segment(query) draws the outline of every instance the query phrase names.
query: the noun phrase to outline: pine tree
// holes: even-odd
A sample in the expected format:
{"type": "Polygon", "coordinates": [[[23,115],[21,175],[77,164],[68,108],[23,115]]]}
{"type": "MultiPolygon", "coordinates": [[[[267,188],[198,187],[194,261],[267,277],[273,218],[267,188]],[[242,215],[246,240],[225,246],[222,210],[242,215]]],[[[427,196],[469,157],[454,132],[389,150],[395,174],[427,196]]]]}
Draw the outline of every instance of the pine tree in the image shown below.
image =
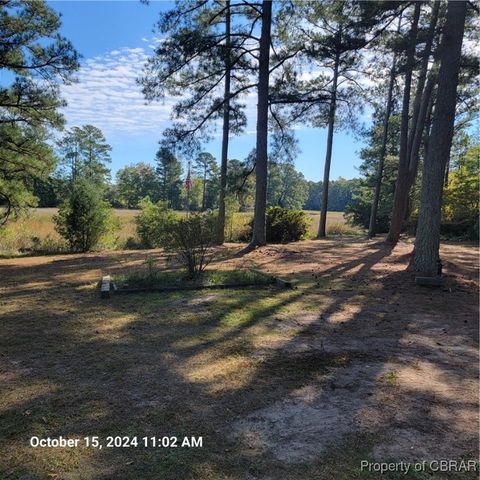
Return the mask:
{"type": "Polygon", "coordinates": [[[159,199],[166,202],[170,208],[177,209],[181,209],[181,189],[182,183],[181,178],[182,172],[182,168],[181,164],[172,152],[165,147],[161,146],[157,152],[156,157],[157,166],[156,171],[159,178],[159,199]]]}
{"type": "Polygon", "coordinates": [[[432,276],[437,274],[439,257],[441,206],[445,169],[449,159],[454,130],[456,99],[457,101],[457,87],[461,62],[461,52],[467,7],[467,1],[449,1],[446,20],[440,50],[440,67],[438,81],[438,96],[432,123],[428,153],[424,163],[422,182],[420,213],[418,223],[413,261],[413,268],[418,272],[432,276]]]}
{"type": "MultiPolygon", "coordinates": [[[[379,153],[378,163],[375,174],[375,183],[372,202],[371,205],[370,216],[368,228],[368,235],[370,239],[375,236],[377,228],[377,216],[380,197],[385,164],[385,158],[387,154],[387,148],[391,116],[393,107],[393,100],[397,63],[397,55],[395,51],[393,55],[389,76],[387,95],[384,116],[382,132],[382,141],[379,153]]],[[[402,16],[401,15],[398,23],[397,34],[398,34],[400,30],[402,16]]]]}
{"type": "Polygon", "coordinates": [[[157,49],[146,65],[144,76],[140,80],[145,95],[148,100],[164,97],[166,93],[173,95],[181,95],[182,100],[178,101],[173,110],[174,125],[164,132],[163,143],[167,148],[180,150],[190,156],[200,149],[202,143],[209,140],[218,120],[222,119],[222,139],[220,180],[218,241],[223,244],[225,215],[225,197],[229,136],[241,132],[245,126],[246,118],[239,100],[242,94],[254,85],[249,84],[248,74],[251,59],[256,50],[255,46],[249,46],[247,40],[252,36],[240,20],[232,27],[232,17],[240,17],[246,8],[245,3],[194,0],[187,2],[177,2],[175,8],[162,15],[158,25],[159,32],[169,35],[157,49]]]}
{"type": "Polygon", "coordinates": [[[287,103],[290,107],[286,114],[287,121],[309,123],[314,126],[327,126],[327,147],[325,157],[320,219],[318,237],[325,237],[329,190],[329,180],[335,130],[340,127],[355,126],[352,120],[361,106],[363,91],[358,73],[362,68],[362,49],[375,40],[393,21],[400,13],[403,6],[394,3],[355,2],[331,0],[320,2],[305,2],[295,9],[297,21],[292,23],[294,31],[285,36],[303,40],[304,46],[298,67],[293,65],[290,72],[277,83],[275,91],[275,102],[281,105],[287,103]],[[310,67],[309,80],[299,80],[297,70],[306,62],[310,67]]]}
{"type": "Polygon", "coordinates": [[[203,212],[206,208],[207,192],[207,183],[210,179],[212,175],[216,172],[217,168],[216,160],[212,154],[207,152],[202,152],[198,154],[194,160],[194,166],[195,170],[200,176],[202,180],[202,202],[201,209],[203,212]]]}
{"type": "Polygon", "coordinates": [[[110,152],[112,147],[107,143],[101,130],[93,125],[86,125],[81,127],[75,127],[66,131],[58,143],[58,147],[60,155],[60,173],[72,184],[82,178],[94,183],[99,187],[104,187],[109,179],[110,171],[106,165],[111,162],[110,152]]]}
{"type": "Polygon", "coordinates": [[[418,1],[414,6],[405,57],[403,102],[402,109],[402,118],[399,145],[400,143],[399,163],[390,228],[387,241],[394,244],[398,241],[408,209],[409,193],[415,179],[418,166],[420,145],[426,121],[426,116],[432,88],[434,84],[434,76],[431,77],[425,88],[425,81],[435,35],[438,16],[439,3],[435,2],[427,18],[430,18],[429,25],[425,41],[425,45],[420,63],[420,68],[416,91],[413,103],[411,102],[413,77],[417,60],[416,49],[422,38],[419,39],[419,24],[422,4],[418,1]],[[412,119],[410,113],[413,107],[412,119]]]}
{"type": "Polygon", "coordinates": [[[0,225],[6,222],[11,214],[17,214],[22,208],[34,205],[35,201],[29,186],[33,177],[44,179],[54,169],[55,161],[52,149],[47,142],[50,128],[60,128],[63,124],[63,119],[57,110],[63,104],[59,96],[58,86],[59,82],[70,82],[72,73],[79,67],[76,52],[70,42],[58,33],[61,24],[59,15],[43,1],[27,2],[12,0],[5,0],[0,7],[0,66],[3,72],[8,72],[0,89],[0,225]],[[13,78],[9,85],[9,78],[13,78]]]}

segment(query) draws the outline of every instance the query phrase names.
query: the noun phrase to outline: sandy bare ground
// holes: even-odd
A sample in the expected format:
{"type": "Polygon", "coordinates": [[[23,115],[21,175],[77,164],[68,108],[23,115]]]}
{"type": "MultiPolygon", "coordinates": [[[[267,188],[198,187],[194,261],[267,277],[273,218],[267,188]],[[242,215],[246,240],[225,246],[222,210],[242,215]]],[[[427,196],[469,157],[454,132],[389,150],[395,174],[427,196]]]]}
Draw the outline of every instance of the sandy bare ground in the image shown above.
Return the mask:
{"type": "MultiPolygon", "coordinates": [[[[245,313],[255,300],[255,293],[220,292],[164,299],[147,312],[130,296],[105,305],[92,291],[101,274],[121,272],[141,266],[147,252],[121,252],[0,260],[1,377],[5,394],[0,400],[0,412],[8,422],[19,412],[19,428],[6,429],[10,439],[0,438],[5,457],[5,478],[22,478],[18,472],[28,472],[32,478],[48,478],[53,457],[55,478],[161,478],[194,478],[257,479],[358,478],[358,457],[338,471],[338,451],[361,452],[366,444],[369,460],[409,461],[478,458],[478,248],[455,243],[441,246],[446,284],[440,290],[414,286],[411,274],[406,270],[413,244],[403,241],[393,250],[377,240],[329,240],[270,246],[221,263],[221,268],[250,265],[297,281],[297,289],[279,294],[274,306],[261,304],[252,316],[245,313]],[[193,424],[200,430],[210,424],[215,446],[199,457],[183,458],[191,464],[183,474],[157,469],[158,457],[131,457],[132,453],[117,452],[108,458],[81,451],[73,461],[65,459],[61,453],[30,452],[24,439],[35,430],[49,431],[47,413],[54,416],[56,401],[63,415],[71,415],[70,422],[53,419],[55,433],[83,434],[87,425],[112,422],[112,414],[103,403],[97,404],[80,392],[98,389],[102,397],[122,409],[128,425],[155,421],[141,416],[133,405],[143,405],[151,413],[162,408],[151,392],[160,386],[172,402],[194,411],[180,419],[167,409],[159,423],[193,424]],[[122,387],[112,399],[112,380],[101,381],[101,370],[91,367],[101,360],[89,357],[79,360],[77,353],[94,356],[119,346],[127,333],[136,368],[127,360],[118,373],[122,387]],[[205,318],[201,339],[188,335],[182,309],[193,311],[196,318],[205,318]],[[162,343],[152,344],[156,329],[173,311],[178,320],[162,343]],[[80,417],[73,404],[61,405],[61,398],[77,389],[77,406],[88,409],[80,417]],[[39,400],[48,404],[33,422],[39,400]],[[236,294],[241,305],[231,307],[236,294]],[[80,361],[81,368],[65,361],[80,361]],[[221,313],[213,328],[212,317],[221,313]],[[152,376],[159,369],[163,379],[152,376]],[[254,472],[247,465],[258,464],[254,472]]],[[[438,474],[427,478],[477,478],[473,473],[458,477],[438,474]]],[[[161,266],[164,260],[160,252],[151,252],[161,266]]],[[[272,302],[273,292],[261,300],[272,302]]],[[[240,247],[228,245],[233,252],[240,247]]]]}

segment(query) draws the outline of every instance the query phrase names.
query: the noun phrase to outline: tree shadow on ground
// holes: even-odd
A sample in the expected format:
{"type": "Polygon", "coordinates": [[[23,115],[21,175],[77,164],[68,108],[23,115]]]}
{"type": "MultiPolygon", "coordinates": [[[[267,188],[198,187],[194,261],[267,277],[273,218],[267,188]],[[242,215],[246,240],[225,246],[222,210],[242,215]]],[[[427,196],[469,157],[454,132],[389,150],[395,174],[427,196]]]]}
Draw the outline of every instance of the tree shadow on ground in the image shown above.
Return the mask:
{"type": "MultiPolygon", "coordinates": [[[[391,249],[379,245],[367,247],[361,256],[320,270],[314,280],[305,278],[296,290],[280,292],[270,288],[246,290],[231,297],[225,291],[204,304],[192,302],[199,297],[194,293],[162,297],[143,295],[115,299],[108,303],[78,291],[82,281],[69,276],[70,285],[58,293],[54,282],[43,288],[47,304],[39,305],[35,299],[22,310],[1,313],[3,362],[7,378],[0,423],[7,458],[14,458],[14,450],[22,452],[9,466],[4,478],[28,472],[40,479],[57,472],[60,478],[74,478],[82,470],[88,478],[216,478],[244,478],[248,473],[258,478],[333,478],[324,456],[359,435],[372,441],[365,454],[386,458],[413,452],[428,455],[436,443],[442,454],[454,455],[472,450],[472,382],[476,377],[476,306],[469,292],[456,292],[455,300],[447,292],[413,288],[410,275],[404,271],[371,270],[392,253],[391,249]],[[25,439],[32,435],[204,435],[205,448],[168,450],[134,449],[73,452],[74,462],[65,463],[65,452],[25,449],[25,439]]],[[[73,267],[68,261],[38,272],[14,270],[33,279],[50,277],[52,269],[61,277],[73,267]]],[[[352,469],[351,478],[358,474],[358,465],[345,465],[352,469]]],[[[28,299],[28,283],[20,291],[28,299]]],[[[116,269],[104,258],[105,267],[116,269]]],[[[80,270],[89,271],[83,263],[80,270]]]]}

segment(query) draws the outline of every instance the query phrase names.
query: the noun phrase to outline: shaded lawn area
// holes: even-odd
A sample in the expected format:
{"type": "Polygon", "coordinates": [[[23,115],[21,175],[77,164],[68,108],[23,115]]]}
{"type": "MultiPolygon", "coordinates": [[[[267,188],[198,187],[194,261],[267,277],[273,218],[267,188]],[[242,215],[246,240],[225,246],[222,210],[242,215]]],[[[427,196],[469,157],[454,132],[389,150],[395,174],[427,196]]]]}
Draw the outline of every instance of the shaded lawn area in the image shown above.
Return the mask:
{"type": "MultiPolygon", "coordinates": [[[[97,254],[0,260],[0,479],[305,479],[406,478],[403,473],[381,475],[360,471],[360,460],[405,460],[477,458],[478,400],[478,313],[476,292],[477,248],[459,245],[443,246],[447,288],[432,290],[414,286],[406,269],[412,245],[403,242],[393,251],[377,241],[338,240],[270,246],[222,263],[221,268],[252,267],[298,280],[298,289],[282,290],[268,286],[231,290],[141,294],[101,300],[94,288],[101,274],[119,274],[143,265],[145,252],[116,252],[97,254]],[[203,436],[203,448],[119,448],[33,449],[27,445],[31,435],[56,437],[113,436],[203,436]]],[[[478,473],[424,473],[410,478],[474,479],[478,473]]],[[[164,262],[161,252],[152,252],[160,265],[164,262]]]]}

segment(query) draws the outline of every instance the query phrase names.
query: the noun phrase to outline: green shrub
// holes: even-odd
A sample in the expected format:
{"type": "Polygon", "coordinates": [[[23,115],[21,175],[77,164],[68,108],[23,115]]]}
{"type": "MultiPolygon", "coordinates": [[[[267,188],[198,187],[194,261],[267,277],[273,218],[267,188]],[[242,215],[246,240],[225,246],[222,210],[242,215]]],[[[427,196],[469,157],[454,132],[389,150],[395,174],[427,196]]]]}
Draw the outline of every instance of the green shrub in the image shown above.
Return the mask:
{"type": "Polygon", "coordinates": [[[135,218],[137,233],[141,243],[144,248],[155,248],[164,246],[167,242],[165,237],[169,230],[169,225],[176,220],[176,216],[173,210],[169,209],[167,203],[160,201],[154,204],[148,197],[141,201],[139,205],[141,209],[141,213],[135,218]]]}
{"type": "Polygon", "coordinates": [[[102,193],[97,186],[84,180],[77,183],[73,188],[67,201],[60,206],[58,214],[53,217],[56,231],[67,240],[71,251],[78,252],[85,252],[89,251],[96,246],[100,239],[107,231],[111,222],[112,210],[106,201],[102,201],[102,193]]]}
{"type": "Polygon", "coordinates": [[[266,236],[268,242],[285,243],[298,241],[304,238],[307,232],[308,226],[308,218],[304,211],[292,210],[276,206],[267,207],[266,218],[266,236]]]}
{"type": "Polygon", "coordinates": [[[213,252],[211,248],[216,242],[217,222],[217,217],[211,213],[191,213],[184,217],[177,218],[168,224],[166,230],[167,234],[162,237],[162,245],[167,250],[174,251],[178,256],[180,262],[185,268],[189,278],[196,278],[202,273],[213,258],[213,252]]]}

